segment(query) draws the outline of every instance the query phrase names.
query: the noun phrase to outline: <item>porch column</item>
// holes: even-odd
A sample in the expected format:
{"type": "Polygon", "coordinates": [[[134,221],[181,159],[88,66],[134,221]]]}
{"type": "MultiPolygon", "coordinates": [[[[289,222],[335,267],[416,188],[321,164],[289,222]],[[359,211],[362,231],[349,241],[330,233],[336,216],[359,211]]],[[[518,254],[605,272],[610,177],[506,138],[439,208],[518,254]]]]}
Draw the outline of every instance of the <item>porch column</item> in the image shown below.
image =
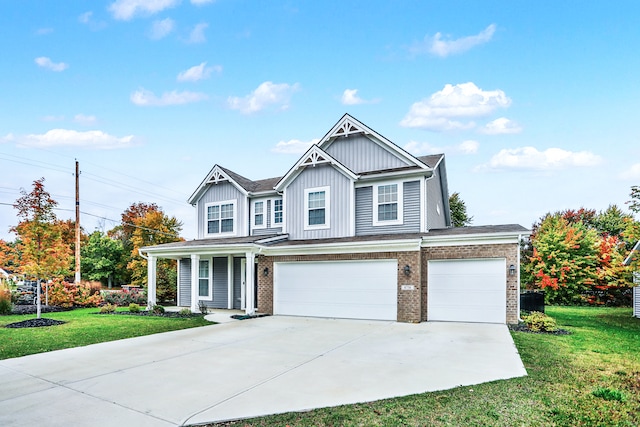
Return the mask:
{"type": "Polygon", "coordinates": [[[191,304],[190,308],[192,313],[197,313],[199,310],[198,304],[199,288],[199,264],[200,256],[197,254],[192,254],[191,257],[191,304]]]}
{"type": "Polygon", "coordinates": [[[255,313],[254,300],[254,276],[255,266],[254,262],[255,258],[255,254],[252,252],[247,252],[245,256],[246,258],[246,298],[245,311],[247,315],[252,315],[255,313]]]}
{"type": "Polygon", "coordinates": [[[152,307],[152,306],[156,305],[156,270],[157,260],[156,256],[148,255],[147,263],[148,265],[147,272],[148,280],[147,287],[147,291],[148,305],[152,307]]]}

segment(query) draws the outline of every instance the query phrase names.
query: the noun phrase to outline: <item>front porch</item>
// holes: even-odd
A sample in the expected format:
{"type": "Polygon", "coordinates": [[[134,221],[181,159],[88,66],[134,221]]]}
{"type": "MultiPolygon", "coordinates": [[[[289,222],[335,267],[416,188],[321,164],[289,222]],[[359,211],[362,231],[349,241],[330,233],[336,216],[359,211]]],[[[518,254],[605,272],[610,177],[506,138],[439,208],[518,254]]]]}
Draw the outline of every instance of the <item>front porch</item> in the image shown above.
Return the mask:
{"type": "Polygon", "coordinates": [[[200,311],[200,305],[204,304],[209,310],[214,309],[234,310],[240,313],[251,315],[255,314],[257,303],[257,274],[255,253],[251,251],[242,253],[201,253],[161,255],[151,254],[146,255],[148,263],[148,285],[147,290],[148,304],[155,305],[157,301],[156,294],[156,275],[157,259],[162,258],[176,259],[177,264],[177,300],[176,311],[182,308],[188,308],[194,313],[200,311]]]}

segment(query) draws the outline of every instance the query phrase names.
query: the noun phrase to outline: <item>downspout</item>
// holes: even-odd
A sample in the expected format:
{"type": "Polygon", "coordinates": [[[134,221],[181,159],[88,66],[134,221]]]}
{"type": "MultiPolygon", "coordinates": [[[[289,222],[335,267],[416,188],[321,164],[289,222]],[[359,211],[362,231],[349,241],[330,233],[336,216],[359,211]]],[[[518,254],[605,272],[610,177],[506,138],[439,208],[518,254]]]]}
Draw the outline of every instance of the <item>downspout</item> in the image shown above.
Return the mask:
{"type": "Polygon", "coordinates": [[[141,248],[139,248],[138,251],[139,255],[144,259],[148,261],[148,257],[144,255],[143,254],[141,248]]]}

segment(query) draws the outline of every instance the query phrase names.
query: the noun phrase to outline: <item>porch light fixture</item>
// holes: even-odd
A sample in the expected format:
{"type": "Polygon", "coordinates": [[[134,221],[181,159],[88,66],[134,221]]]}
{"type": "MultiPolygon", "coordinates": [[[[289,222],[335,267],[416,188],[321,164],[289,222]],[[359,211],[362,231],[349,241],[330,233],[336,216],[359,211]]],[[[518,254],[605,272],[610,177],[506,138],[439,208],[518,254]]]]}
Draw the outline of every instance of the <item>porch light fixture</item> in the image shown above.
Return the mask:
{"type": "Polygon", "coordinates": [[[408,276],[410,275],[411,271],[411,269],[409,265],[405,265],[404,269],[403,270],[405,275],[408,276]]]}
{"type": "Polygon", "coordinates": [[[267,267],[266,266],[263,270],[263,276],[268,276],[269,272],[269,268],[267,267]]]}
{"type": "Polygon", "coordinates": [[[513,276],[514,275],[516,274],[516,269],[515,265],[511,264],[509,268],[509,275],[513,276]]]}

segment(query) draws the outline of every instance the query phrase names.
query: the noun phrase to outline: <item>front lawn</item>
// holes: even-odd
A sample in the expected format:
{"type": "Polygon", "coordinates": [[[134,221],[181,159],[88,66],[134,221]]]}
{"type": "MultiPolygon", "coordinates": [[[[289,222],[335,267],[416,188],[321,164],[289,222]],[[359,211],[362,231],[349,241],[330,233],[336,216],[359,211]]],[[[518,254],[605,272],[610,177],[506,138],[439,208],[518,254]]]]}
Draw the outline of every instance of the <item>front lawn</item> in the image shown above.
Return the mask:
{"type": "Polygon", "coordinates": [[[62,325],[48,327],[11,329],[3,327],[7,324],[35,318],[35,315],[18,315],[0,316],[0,359],[4,359],[55,350],[158,333],[212,324],[201,316],[185,318],[170,318],[151,316],[105,315],[98,314],[99,308],[85,308],[71,311],[54,313],[44,313],[41,317],[68,322],[62,325]]]}
{"type": "Polygon", "coordinates": [[[267,426],[496,426],[640,426],[640,319],[631,318],[631,308],[548,307],[547,314],[557,319],[559,327],[572,331],[571,335],[551,335],[511,332],[529,375],[521,378],[367,403],[315,410],[304,413],[291,413],[224,424],[240,427],[267,426]]]}

